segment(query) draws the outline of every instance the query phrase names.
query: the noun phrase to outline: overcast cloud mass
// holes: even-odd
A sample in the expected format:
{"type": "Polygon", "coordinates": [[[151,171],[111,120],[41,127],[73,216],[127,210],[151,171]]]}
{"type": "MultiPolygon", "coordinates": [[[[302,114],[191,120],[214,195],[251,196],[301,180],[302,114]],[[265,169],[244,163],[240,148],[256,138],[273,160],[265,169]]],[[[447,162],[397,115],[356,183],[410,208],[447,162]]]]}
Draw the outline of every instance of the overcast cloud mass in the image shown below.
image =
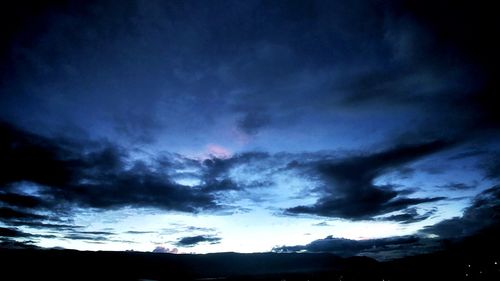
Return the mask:
{"type": "Polygon", "coordinates": [[[438,249],[444,239],[461,239],[498,224],[500,195],[499,112],[494,96],[499,90],[496,69],[499,62],[497,35],[500,24],[491,4],[455,1],[136,1],[20,1],[7,5],[1,10],[0,95],[0,241],[6,247],[59,247],[90,250],[133,250],[180,253],[293,251],[330,252],[343,256],[364,255],[385,259],[438,249]]]}

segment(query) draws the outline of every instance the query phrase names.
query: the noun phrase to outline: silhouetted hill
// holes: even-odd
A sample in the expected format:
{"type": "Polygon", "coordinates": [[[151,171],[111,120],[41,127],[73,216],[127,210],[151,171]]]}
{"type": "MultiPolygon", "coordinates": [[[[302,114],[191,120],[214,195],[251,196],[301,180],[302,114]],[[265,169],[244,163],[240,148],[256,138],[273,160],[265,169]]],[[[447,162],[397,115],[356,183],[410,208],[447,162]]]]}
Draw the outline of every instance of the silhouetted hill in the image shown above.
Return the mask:
{"type": "Polygon", "coordinates": [[[382,270],[390,280],[500,280],[500,240],[500,226],[496,225],[488,228],[473,236],[471,236],[459,241],[446,241],[444,250],[428,254],[425,254],[402,258],[381,264],[382,270]]]}
{"type": "Polygon", "coordinates": [[[319,274],[324,275],[349,270],[353,268],[376,268],[377,261],[363,257],[356,257],[344,259],[331,254],[323,253],[316,254],[310,253],[306,254],[292,253],[287,254],[269,253],[242,254],[234,253],[221,253],[201,255],[182,255],[154,253],[128,252],[98,252],[63,250],[9,249],[1,249],[0,254],[3,266],[13,279],[35,275],[41,278],[58,279],[76,278],[134,280],[142,279],[165,280],[175,279],[192,280],[207,278],[221,278],[233,280],[244,279],[264,279],[272,275],[280,280],[285,276],[297,276],[312,277],[319,274]]]}

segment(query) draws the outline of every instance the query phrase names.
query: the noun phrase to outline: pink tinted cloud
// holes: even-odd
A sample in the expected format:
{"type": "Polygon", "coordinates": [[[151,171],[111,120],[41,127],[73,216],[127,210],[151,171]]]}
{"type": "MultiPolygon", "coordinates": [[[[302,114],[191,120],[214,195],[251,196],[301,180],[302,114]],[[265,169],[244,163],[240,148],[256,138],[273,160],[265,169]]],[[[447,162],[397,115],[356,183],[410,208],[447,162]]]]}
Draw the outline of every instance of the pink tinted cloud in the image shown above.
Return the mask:
{"type": "Polygon", "coordinates": [[[232,156],[232,152],[230,150],[219,145],[213,144],[208,144],[206,147],[207,154],[210,156],[213,156],[219,158],[229,158],[232,156]]]}
{"type": "Polygon", "coordinates": [[[175,248],[170,249],[162,246],[158,246],[151,252],[156,253],[168,253],[177,254],[179,249],[175,248]]]}

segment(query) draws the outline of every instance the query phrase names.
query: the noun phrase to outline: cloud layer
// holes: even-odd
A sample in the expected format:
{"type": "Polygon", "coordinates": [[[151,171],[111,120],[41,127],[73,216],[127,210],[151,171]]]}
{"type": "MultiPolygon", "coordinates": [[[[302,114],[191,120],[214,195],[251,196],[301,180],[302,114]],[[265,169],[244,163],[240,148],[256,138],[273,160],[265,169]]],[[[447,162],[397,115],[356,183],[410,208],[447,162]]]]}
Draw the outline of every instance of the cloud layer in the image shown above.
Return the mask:
{"type": "Polygon", "coordinates": [[[353,240],[329,236],[323,239],[315,240],[310,243],[305,245],[285,246],[278,246],[272,249],[276,252],[328,252],[343,256],[363,255],[372,257],[383,260],[397,258],[404,256],[426,253],[438,250],[444,248],[445,242],[456,241],[478,234],[491,228],[499,228],[500,204],[500,186],[493,186],[476,196],[470,206],[466,208],[462,216],[450,219],[444,220],[436,224],[426,227],[415,234],[410,236],[396,236],[387,238],[358,240],[353,240]],[[431,238],[427,238],[429,234],[435,235],[438,237],[431,238]]]}
{"type": "MultiPolygon", "coordinates": [[[[303,214],[310,214],[351,219],[369,219],[375,216],[405,209],[420,204],[434,202],[444,199],[443,197],[417,198],[405,197],[391,186],[378,186],[374,184],[374,180],[385,173],[398,169],[411,162],[450,147],[450,143],[439,141],[395,147],[391,149],[370,155],[356,156],[336,161],[324,161],[308,164],[313,171],[318,174],[323,183],[323,195],[313,206],[298,206],[287,209],[288,213],[303,214]]],[[[391,220],[411,220],[417,218],[417,213],[408,210],[404,216],[390,217],[391,220]]]]}
{"type": "Polygon", "coordinates": [[[217,205],[211,195],[202,191],[199,187],[189,188],[175,183],[154,163],[150,165],[142,161],[129,159],[126,151],[109,143],[75,143],[62,140],[50,139],[18,130],[2,123],[2,133],[5,137],[1,145],[3,173],[0,182],[5,189],[1,196],[3,202],[20,207],[55,207],[67,204],[84,207],[109,209],[127,206],[144,207],[154,207],[162,209],[195,212],[201,209],[216,209],[217,205]],[[36,184],[39,189],[40,197],[13,193],[14,184],[26,182],[36,184]]]}
{"type": "Polygon", "coordinates": [[[199,236],[194,236],[184,237],[180,238],[176,243],[177,246],[188,247],[192,247],[200,243],[205,243],[216,244],[220,243],[221,238],[213,236],[201,235],[197,235],[199,236]]]}

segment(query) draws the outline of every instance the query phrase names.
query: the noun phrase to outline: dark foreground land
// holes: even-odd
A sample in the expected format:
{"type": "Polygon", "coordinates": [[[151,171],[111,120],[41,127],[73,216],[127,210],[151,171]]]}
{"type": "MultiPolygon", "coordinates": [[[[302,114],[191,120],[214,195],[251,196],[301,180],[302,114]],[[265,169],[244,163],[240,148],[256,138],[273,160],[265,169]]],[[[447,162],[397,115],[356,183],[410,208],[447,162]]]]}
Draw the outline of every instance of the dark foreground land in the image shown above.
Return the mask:
{"type": "Polygon", "coordinates": [[[476,237],[449,247],[443,251],[384,262],[380,262],[364,257],[341,258],[331,254],[322,253],[300,253],[288,254],[270,253],[248,254],[225,253],[201,255],[183,255],[131,252],[85,252],[64,250],[16,249],[0,249],[0,280],[288,280],[451,280],[500,280],[500,255],[497,237],[487,237],[476,237]]]}

